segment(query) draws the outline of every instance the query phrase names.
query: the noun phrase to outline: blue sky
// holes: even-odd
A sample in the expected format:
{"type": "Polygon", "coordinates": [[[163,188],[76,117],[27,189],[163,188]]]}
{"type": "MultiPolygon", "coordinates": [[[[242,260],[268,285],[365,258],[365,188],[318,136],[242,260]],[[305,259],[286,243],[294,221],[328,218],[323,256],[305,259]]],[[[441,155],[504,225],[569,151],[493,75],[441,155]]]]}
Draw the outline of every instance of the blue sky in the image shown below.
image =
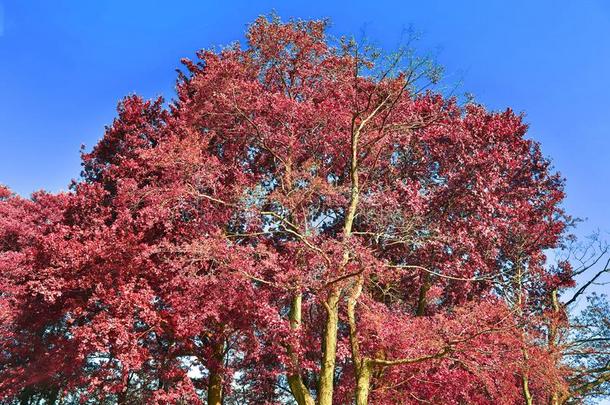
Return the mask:
{"type": "Polygon", "coordinates": [[[368,37],[388,50],[397,44],[404,28],[412,25],[424,34],[419,49],[438,53],[440,63],[446,67],[448,84],[463,81],[459,91],[473,93],[479,101],[493,109],[512,108],[526,113],[531,127],[529,136],[542,142],[544,151],[568,180],[566,208],[575,216],[588,218],[579,233],[596,228],[610,231],[610,59],[610,1],[369,1],[335,2],[314,0],[277,2],[265,1],[193,2],[165,1],[0,1],[0,181],[24,196],[37,189],[60,190],[79,174],[79,146],[84,143],[90,149],[102,135],[104,125],[112,121],[117,101],[126,94],[137,93],[147,97],[162,95],[171,98],[180,57],[193,57],[195,50],[242,39],[247,24],[257,16],[275,10],[281,17],[332,18],[332,34],[359,34],[364,28],[368,37]]]}

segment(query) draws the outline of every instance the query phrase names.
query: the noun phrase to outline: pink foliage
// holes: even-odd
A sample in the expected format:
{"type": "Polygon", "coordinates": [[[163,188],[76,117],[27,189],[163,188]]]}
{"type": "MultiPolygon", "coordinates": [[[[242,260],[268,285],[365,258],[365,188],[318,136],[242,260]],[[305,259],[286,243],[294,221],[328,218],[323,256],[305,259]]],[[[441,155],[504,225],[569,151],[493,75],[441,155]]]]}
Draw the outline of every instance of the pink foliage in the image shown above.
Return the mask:
{"type": "MultiPolygon", "coordinates": [[[[294,366],[286,348],[293,348],[308,387],[315,393],[325,315],[323,304],[332,284],[347,290],[356,273],[366,279],[358,307],[358,340],[365,356],[389,360],[429,355],[451,343],[450,354],[430,361],[380,368],[372,379],[371,400],[375,404],[442,403],[522,403],[519,377],[524,367],[530,367],[534,390],[543,394],[561,377],[549,354],[520,338],[522,320],[498,284],[509,280],[517,264],[526,266],[533,281],[525,287],[530,296],[543,296],[550,286],[570,285],[570,268],[550,274],[543,251],[557,246],[565,227],[562,179],[554,173],[535,142],[527,139],[523,117],[509,110],[491,113],[478,104],[461,105],[434,92],[414,93],[408,87],[392,106],[372,116],[359,140],[360,201],[349,240],[341,232],[350,195],[350,133],[383,98],[397,93],[407,78],[400,74],[378,78],[353,72],[357,61],[353,54],[329,45],[322,21],[283,23],[259,19],[248,29],[248,46],[198,52],[199,62],[183,61],[189,71],[178,80],[177,99],[166,109],[162,100],[145,101],[133,95],[120,102],[117,117],[93,151],[83,154],[83,178],[66,194],[37,193],[25,200],[0,187],[0,390],[4,399],[17,396],[26,389],[45,394],[55,389],[85,398],[122,398],[131,395],[152,403],[201,402],[212,374],[221,375],[225,395],[243,395],[252,403],[280,403],[277,386],[294,366]],[[287,312],[295,292],[303,293],[302,327],[291,330],[287,312]],[[531,346],[531,365],[523,364],[522,346],[531,346]],[[247,393],[232,392],[235,379],[247,393]],[[424,290],[423,313],[416,312],[424,290]]],[[[343,307],[341,303],[335,403],[350,403],[353,394],[354,378],[343,307]]]]}

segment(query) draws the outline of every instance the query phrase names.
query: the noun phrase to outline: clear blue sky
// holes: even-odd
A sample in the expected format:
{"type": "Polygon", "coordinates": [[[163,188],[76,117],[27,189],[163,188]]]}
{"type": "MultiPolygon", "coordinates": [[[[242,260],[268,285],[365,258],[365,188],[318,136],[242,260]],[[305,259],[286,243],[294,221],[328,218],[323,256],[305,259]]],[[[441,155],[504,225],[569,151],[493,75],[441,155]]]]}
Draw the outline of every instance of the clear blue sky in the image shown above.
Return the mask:
{"type": "Polygon", "coordinates": [[[151,97],[161,94],[171,99],[179,58],[193,56],[195,50],[242,39],[247,24],[257,16],[275,10],[281,17],[332,18],[332,34],[359,34],[365,26],[367,36],[388,49],[397,43],[403,28],[412,25],[424,33],[421,50],[440,50],[439,61],[446,67],[450,83],[463,79],[461,90],[474,93],[478,100],[492,109],[512,108],[526,112],[531,127],[530,136],[542,142],[544,151],[568,179],[567,208],[574,216],[590,218],[580,231],[597,228],[610,231],[610,12],[610,1],[364,1],[338,2],[310,0],[277,2],[249,1],[57,1],[0,0],[0,181],[24,195],[41,188],[53,191],[65,189],[70,180],[79,174],[79,146],[84,143],[90,149],[102,135],[104,125],[111,122],[117,101],[129,92],[151,97]]]}

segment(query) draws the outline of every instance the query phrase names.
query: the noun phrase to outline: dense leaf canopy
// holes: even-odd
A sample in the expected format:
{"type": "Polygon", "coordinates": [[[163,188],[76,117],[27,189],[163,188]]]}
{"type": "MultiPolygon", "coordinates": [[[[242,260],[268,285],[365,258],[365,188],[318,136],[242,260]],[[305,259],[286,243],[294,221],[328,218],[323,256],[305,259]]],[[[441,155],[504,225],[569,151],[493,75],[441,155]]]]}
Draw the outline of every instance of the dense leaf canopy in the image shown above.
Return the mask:
{"type": "Polygon", "coordinates": [[[531,395],[538,404],[565,390],[565,369],[551,348],[541,343],[563,316],[548,316],[550,292],[571,285],[570,266],[547,267],[544,251],[559,246],[569,220],[562,210],[563,184],[534,141],[527,139],[523,117],[511,111],[491,112],[474,103],[461,104],[421,85],[437,81],[435,67],[403,50],[386,58],[347,39],[331,46],[322,21],[297,21],[288,23],[260,18],[248,30],[246,47],[235,45],[219,51],[200,50],[197,61],[184,60],[186,71],[180,74],[173,103],[130,96],[121,101],[116,118],[90,153],[83,153],[83,176],[64,194],[37,193],[27,200],[0,188],[0,392],[5,401],[35,400],[100,403],[237,403],[362,404],[455,403],[518,404],[531,395]]]}

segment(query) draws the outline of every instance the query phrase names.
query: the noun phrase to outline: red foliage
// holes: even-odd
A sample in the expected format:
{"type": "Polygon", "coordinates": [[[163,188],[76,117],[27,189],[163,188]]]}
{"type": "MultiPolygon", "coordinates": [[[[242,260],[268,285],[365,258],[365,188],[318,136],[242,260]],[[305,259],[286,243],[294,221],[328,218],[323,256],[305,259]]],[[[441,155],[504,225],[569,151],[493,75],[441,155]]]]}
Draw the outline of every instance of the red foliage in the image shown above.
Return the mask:
{"type": "Polygon", "coordinates": [[[4,398],[31,396],[148,401],[162,403],[199,402],[214,376],[221,376],[225,398],[244,397],[252,403],[276,403],[282,400],[276,385],[285,385],[285,373],[299,372],[314,393],[322,348],[321,335],[327,320],[324,304],[333,288],[340,292],[335,403],[350,403],[355,383],[344,301],[357,279],[365,280],[357,305],[357,338],[363,356],[388,361],[429,355],[447,347],[442,356],[425,361],[376,368],[371,383],[371,402],[380,404],[431,403],[522,403],[521,376],[526,368],[534,394],[544,398],[561,377],[551,357],[522,331],[542,325],[540,318],[527,318],[550,288],[570,284],[569,268],[555,276],[547,271],[543,250],[556,247],[567,223],[561,209],[562,183],[533,141],[524,138],[527,129],[520,116],[509,110],[495,114],[474,103],[463,106],[434,92],[415,93],[405,72],[378,77],[354,73],[359,65],[372,70],[376,61],[357,57],[348,46],[330,47],[323,22],[281,23],[260,18],[250,27],[246,49],[236,46],[218,52],[200,51],[198,62],[184,61],[189,73],[180,75],[177,100],[166,110],[162,101],[127,97],[118,108],[119,115],[92,152],[83,155],[83,177],[69,193],[54,195],[39,193],[26,200],[0,188],[0,345],[0,390],[4,398]],[[292,329],[287,315],[292,298],[302,293],[302,323],[292,329]],[[344,229],[354,197],[354,169],[358,173],[356,214],[349,232],[344,229]],[[512,284],[518,268],[526,269],[530,280],[516,287],[512,284]],[[523,348],[529,351],[529,362],[523,362],[523,348]]]}

